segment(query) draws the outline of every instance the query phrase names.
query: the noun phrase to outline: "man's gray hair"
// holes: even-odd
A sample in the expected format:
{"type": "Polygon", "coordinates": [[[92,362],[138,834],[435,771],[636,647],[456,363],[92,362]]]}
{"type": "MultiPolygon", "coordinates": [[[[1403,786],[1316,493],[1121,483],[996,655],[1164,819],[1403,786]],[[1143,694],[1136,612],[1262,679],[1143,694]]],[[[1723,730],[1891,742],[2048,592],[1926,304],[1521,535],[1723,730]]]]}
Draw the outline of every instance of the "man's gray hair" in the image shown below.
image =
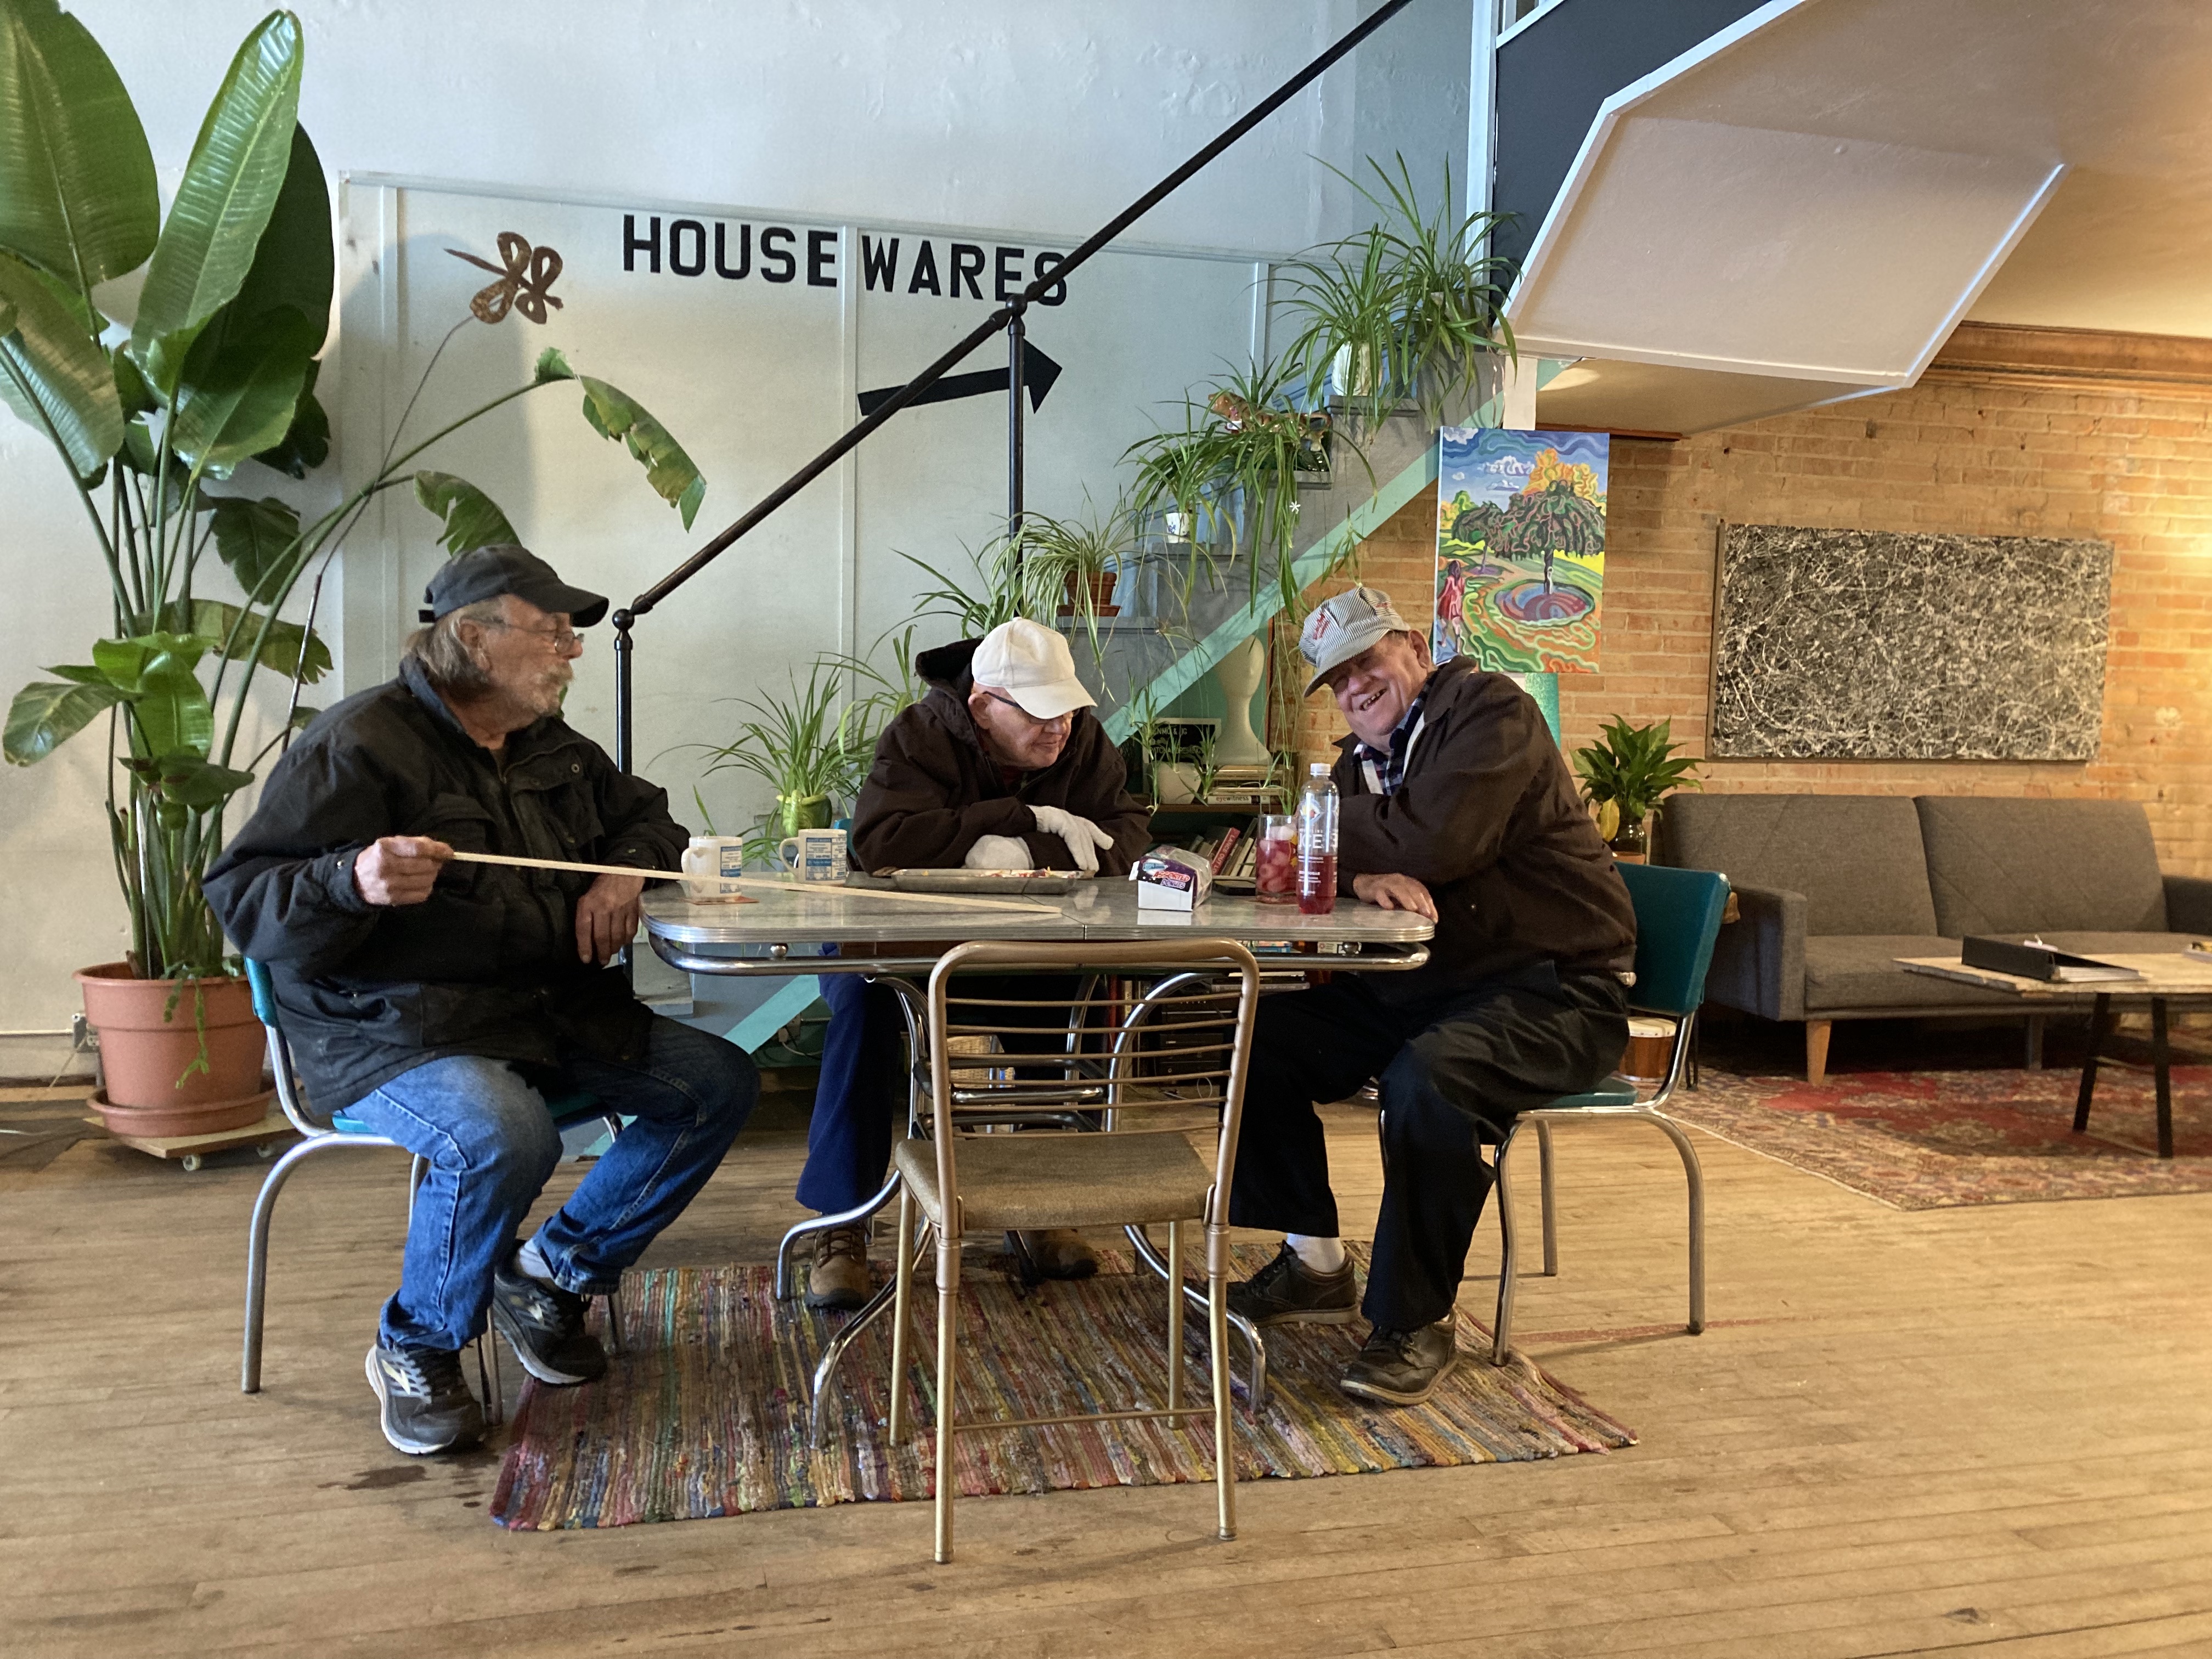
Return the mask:
{"type": "Polygon", "coordinates": [[[435,690],[470,698],[490,690],[493,681],[484,667],[475,659],[458,630],[463,622],[489,623],[504,620],[504,608],[499,597],[460,606],[410,635],[404,646],[403,659],[415,661],[435,690]]]}

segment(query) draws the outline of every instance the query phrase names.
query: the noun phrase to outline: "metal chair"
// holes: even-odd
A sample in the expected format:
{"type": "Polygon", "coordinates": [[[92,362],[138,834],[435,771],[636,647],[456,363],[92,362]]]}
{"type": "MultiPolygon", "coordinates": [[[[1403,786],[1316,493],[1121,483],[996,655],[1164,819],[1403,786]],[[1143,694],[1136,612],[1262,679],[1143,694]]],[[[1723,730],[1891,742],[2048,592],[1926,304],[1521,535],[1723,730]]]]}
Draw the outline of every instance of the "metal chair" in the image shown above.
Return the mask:
{"type": "MultiPolygon", "coordinates": [[[[254,1206],[249,1232],[241,1392],[259,1392],[270,1228],[275,1201],[298,1164],[313,1154],[336,1148],[407,1148],[341,1111],[325,1125],[312,1115],[299,1091],[270,974],[264,963],[248,958],[244,963],[256,1013],[265,1027],[270,1064],[281,1109],[302,1139],[276,1162],[264,1178],[254,1206]]],[[[547,1104],[557,1127],[598,1120],[612,1133],[620,1133],[620,1120],[592,1095],[580,1091],[549,1099],[547,1104]]],[[[503,1393],[495,1348],[489,1325],[476,1344],[480,1382],[489,1421],[498,1423],[503,1416],[503,1393]]],[[[607,1328],[618,1351],[620,1344],[619,1295],[607,1296],[607,1328]]],[[[428,1166],[424,1158],[410,1154],[409,1212],[428,1166]]]]}
{"type": "Polygon", "coordinates": [[[1516,1239],[1506,1182],[1508,1155],[1524,1128],[1533,1127],[1539,1145],[1543,1275],[1557,1276],[1552,1128],[1556,1123],[1646,1122],[1670,1138],[1681,1158],[1688,1187],[1689,1333],[1700,1334],[1705,1328],[1704,1196],[1701,1169],[1693,1146],[1680,1126],[1662,1110],[1681,1083],[1692,1055],[1695,1023],[1729,891],[1728,878],[1716,872],[1631,864],[1620,866],[1636,912],[1638,935],[1631,1008],[1673,1018],[1676,1031],[1665,1080],[1650,1100],[1640,1100],[1635,1084],[1616,1074],[1600,1088],[1522,1113],[1496,1155],[1497,1203],[1503,1239],[1499,1291],[1491,1360],[1501,1365],[1507,1358],[1516,1280],[1516,1239]]]}
{"type": "Polygon", "coordinates": [[[936,1242],[937,1325],[935,1560],[951,1560],[956,1433],[1097,1420],[1169,1419],[1212,1413],[1216,1441],[1217,1535],[1233,1538],[1235,1472],[1226,1298],[1230,1260],[1229,1198],[1260,977],[1252,954],[1233,941],[1198,939],[1162,943],[1058,945],[974,941],[946,953],[930,976],[927,1031],[931,1138],[907,1138],[893,1149],[900,1184],[889,1436],[895,1442],[904,1431],[907,1339],[919,1216],[936,1242]],[[972,1423],[958,1421],[954,1390],[963,1232],[1155,1224],[1167,1226],[1165,1404],[1104,1412],[972,1423]],[[1100,1030],[1109,1042],[1105,1086],[1108,1133],[956,1133],[956,1126],[975,1114],[1018,1114],[1066,1086],[1063,1081],[1023,1079],[1018,1068],[954,1049],[958,1040],[994,1036],[993,1011],[1028,1004],[962,989],[957,973],[1069,972],[1079,968],[1172,977],[1186,988],[1144,999],[1145,1024],[1114,998],[1084,1001],[1108,1012],[1100,1030]],[[1182,1223],[1203,1222],[1211,1378],[1209,1405],[1184,1404],[1182,1223]],[[1201,1158],[1188,1139],[1194,1111],[1214,1139],[1212,1159],[1201,1158]]]}

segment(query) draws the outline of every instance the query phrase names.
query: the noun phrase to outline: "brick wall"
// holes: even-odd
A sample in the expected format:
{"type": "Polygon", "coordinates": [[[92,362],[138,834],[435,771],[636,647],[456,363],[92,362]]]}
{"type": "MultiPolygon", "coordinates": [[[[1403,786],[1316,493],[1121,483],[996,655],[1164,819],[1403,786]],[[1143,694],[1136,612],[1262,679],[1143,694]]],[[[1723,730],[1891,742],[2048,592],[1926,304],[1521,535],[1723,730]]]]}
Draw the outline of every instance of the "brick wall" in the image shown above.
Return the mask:
{"type": "MultiPolygon", "coordinates": [[[[2082,796],[2143,801],[2167,870],[2212,876],[2212,393],[2092,382],[2045,382],[1939,369],[1916,388],[1671,442],[1614,439],[1612,455],[1601,675],[1562,678],[1562,726],[1569,747],[1591,741],[1601,720],[1619,713],[1639,723],[1666,717],[1696,753],[1705,740],[1716,532],[1723,521],[1876,530],[2095,538],[2116,549],[2103,735],[2098,757],[2087,763],[1723,762],[1707,766],[1708,788],[1725,791],[2082,796]]],[[[1360,578],[1393,593],[1410,619],[1425,625],[1433,615],[1433,502],[1425,495],[1394,517],[1361,550],[1360,578]]],[[[1345,729],[1326,696],[1304,707],[1298,742],[1317,758],[1345,729]]],[[[1316,588],[1316,599],[1348,585],[1348,577],[1316,588]]]]}

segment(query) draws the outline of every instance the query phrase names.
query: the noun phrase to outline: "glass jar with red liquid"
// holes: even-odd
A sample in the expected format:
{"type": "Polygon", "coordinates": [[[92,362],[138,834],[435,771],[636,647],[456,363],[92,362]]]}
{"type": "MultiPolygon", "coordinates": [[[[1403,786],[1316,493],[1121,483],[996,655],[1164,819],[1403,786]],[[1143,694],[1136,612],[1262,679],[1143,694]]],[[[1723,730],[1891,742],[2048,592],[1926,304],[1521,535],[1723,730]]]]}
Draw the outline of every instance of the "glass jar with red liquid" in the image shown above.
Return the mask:
{"type": "Polygon", "coordinates": [[[1291,905],[1297,901],[1297,820],[1292,814],[1267,814],[1261,817],[1255,864],[1255,897],[1261,905],[1291,905]]]}

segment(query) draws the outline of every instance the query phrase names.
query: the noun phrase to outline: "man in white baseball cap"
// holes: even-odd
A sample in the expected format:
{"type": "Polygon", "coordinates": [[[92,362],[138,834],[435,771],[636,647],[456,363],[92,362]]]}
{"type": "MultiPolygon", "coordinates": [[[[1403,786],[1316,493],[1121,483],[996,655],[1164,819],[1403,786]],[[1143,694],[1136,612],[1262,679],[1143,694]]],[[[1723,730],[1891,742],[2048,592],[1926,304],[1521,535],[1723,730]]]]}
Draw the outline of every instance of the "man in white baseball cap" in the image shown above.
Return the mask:
{"type": "MultiPolygon", "coordinates": [[[[1055,869],[1122,877],[1149,843],[1149,813],[1126,789],[1127,764],[1094,714],[1065,636],[1033,621],[1017,617],[983,636],[921,653],[915,665],[932,689],[886,726],[854,811],[851,847],[856,868],[1055,869]]],[[[906,1101],[902,1019],[892,991],[854,975],[823,974],[820,983],[832,1012],[798,1195],[800,1202],[831,1218],[861,1212],[885,1182],[894,1124],[906,1101]]],[[[870,1294],[866,1221],[856,1218],[819,1234],[805,1299],[815,1307],[855,1308],[870,1294]]],[[[1020,1234],[1016,1243],[1042,1277],[1081,1278],[1096,1272],[1097,1258],[1078,1234],[1020,1234]]],[[[1036,1022],[1064,1042],[1066,1009],[1037,1007],[1036,1022]]],[[[1010,994],[1034,1000],[1047,994],[1034,978],[1010,994]]]]}

